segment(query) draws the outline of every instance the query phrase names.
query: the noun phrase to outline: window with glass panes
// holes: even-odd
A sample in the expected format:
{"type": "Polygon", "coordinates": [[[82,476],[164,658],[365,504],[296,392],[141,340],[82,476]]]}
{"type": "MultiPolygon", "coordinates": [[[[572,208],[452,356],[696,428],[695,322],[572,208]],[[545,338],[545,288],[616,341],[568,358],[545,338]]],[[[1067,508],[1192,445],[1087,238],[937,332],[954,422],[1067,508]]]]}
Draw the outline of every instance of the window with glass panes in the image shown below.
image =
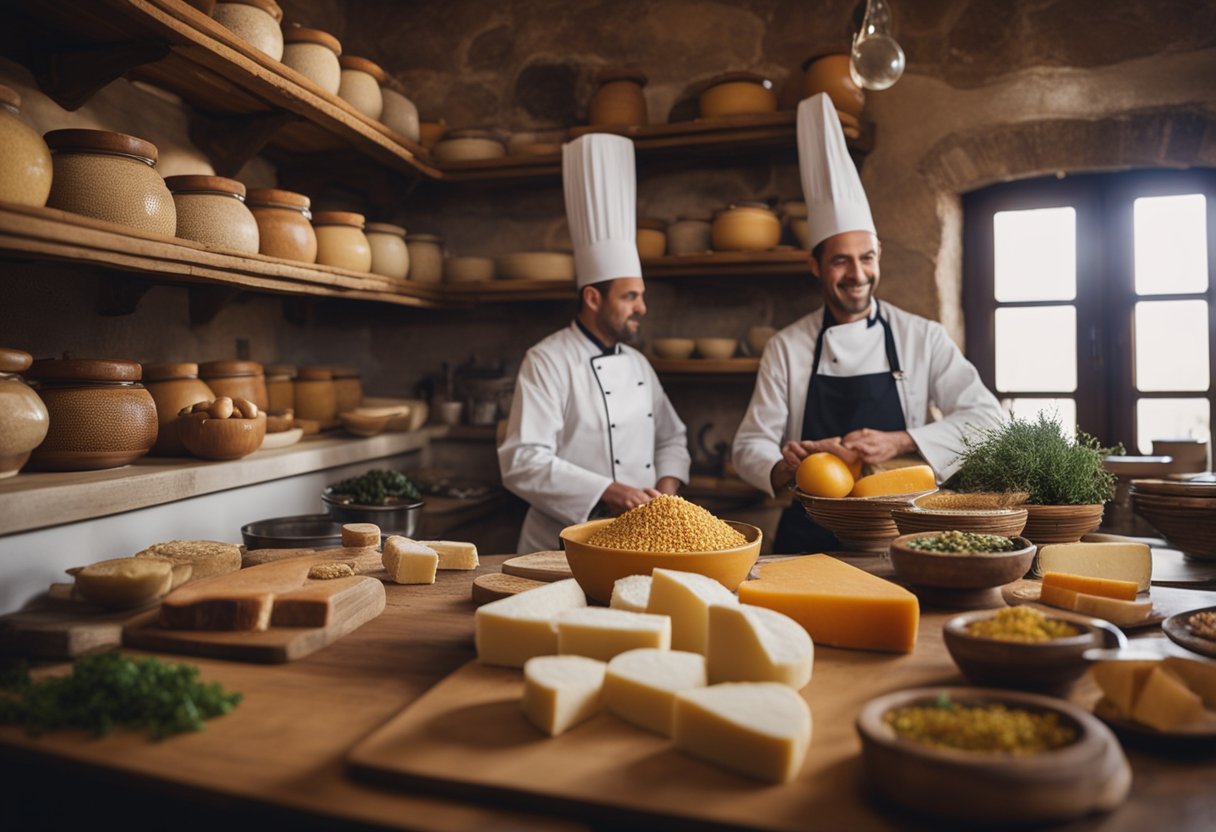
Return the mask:
{"type": "Polygon", "coordinates": [[[1192,439],[1209,443],[1214,400],[1212,377],[1216,320],[1211,274],[1216,264],[1216,170],[1141,171],[1063,176],[998,185],[965,195],[964,300],[968,354],[987,384],[1014,414],[1029,418],[1044,410],[1057,413],[1065,426],[1077,425],[1106,443],[1123,442],[1129,453],[1151,454],[1154,440],[1192,439]]]}

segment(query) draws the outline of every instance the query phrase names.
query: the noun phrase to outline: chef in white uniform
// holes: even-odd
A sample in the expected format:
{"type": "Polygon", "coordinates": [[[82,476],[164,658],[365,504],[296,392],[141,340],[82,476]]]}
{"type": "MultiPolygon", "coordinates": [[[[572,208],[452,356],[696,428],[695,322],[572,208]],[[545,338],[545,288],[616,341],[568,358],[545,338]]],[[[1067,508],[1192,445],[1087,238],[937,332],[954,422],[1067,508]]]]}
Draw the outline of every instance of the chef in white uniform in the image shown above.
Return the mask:
{"type": "MultiPolygon", "coordinates": [[[[827,95],[819,94],[800,102],[797,117],[798,150],[812,252],[809,267],[819,281],[825,305],[776,334],[766,345],[749,409],[734,438],[732,461],[743,479],[772,495],[790,483],[801,460],[815,451],[831,451],[849,463],[927,462],[941,482],[957,469],[965,432],[995,426],[1004,415],[997,401],[941,325],[878,300],[881,248],[857,170],[849,156],[839,120],[827,95]],[[942,415],[933,420],[931,406],[942,415]]],[[[788,553],[840,548],[831,533],[810,521],[797,500],[781,516],[773,551],[788,553]]]]}
{"type": "Polygon", "coordinates": [[[688,479],[690,462],[685,429],[645,356],[625,342],[635,339],[645,310],[644,287],[636,244],[636,181],[633,143],[627,138],[606,134],[588,134],[563,146],[563,178],[567,218],[574,250],[581,307],[572,324],[540,341],[525,354],[518,376],[505,440],[497,452],[504,486],[530,504],[518,545],[518,552],[558,549],[561,529],[597,516],[616,515],[664,493],[672,494],[688,479]]]}

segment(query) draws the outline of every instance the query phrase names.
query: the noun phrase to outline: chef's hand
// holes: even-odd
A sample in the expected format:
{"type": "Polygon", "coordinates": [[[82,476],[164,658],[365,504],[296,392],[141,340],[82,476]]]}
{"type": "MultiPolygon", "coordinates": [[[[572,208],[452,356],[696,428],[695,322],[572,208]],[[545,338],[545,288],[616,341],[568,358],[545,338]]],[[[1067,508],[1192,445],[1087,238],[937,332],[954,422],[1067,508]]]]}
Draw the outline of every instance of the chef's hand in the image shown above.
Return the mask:
{"type": "Polygon", "coordinates": [[[649,489],[646,491],[654,491],[653,496],[658,496],[662,494],[673,495],[677,493],[681,483],[679,479],[675,477],[667,476],[659,479],[655,489],[649,489]]]}
{"type": "Polygon", "coordinates": [[[600,499],[613,515],[618,515],[628,510],[644,504],[661,494],[655,489],[639,489],[614,481],[606,488],[600,499]]]}
{"type": "Polygon", "coordinates": [[[770,480],[775,492],[792,480],[802,460],[814,452],[829,452],[839,457],[849,465],[860,458],[859,454],[842,443],[841,437],[831,437],[826,439],[816,440],[790,441],[782,450],[782,460],[775,464],[770,474],[770,480]]]}
{"type": "Polygon", "coordinates": [[[854,457],[871,464],[885,461],[900,455],[917,451],[915,443],[906,431],[881,431],[865,428],[847,433],[841,443],[851,452],[854,457]]]}

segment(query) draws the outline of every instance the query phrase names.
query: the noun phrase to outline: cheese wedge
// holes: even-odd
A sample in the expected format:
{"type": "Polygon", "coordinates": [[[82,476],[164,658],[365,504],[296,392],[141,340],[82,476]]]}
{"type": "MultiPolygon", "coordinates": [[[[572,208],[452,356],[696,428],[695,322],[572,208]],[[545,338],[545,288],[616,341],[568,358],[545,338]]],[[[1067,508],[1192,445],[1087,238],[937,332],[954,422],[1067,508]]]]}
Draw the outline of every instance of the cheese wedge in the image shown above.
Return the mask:
{"type": "Polygon", "coordinates": [[[558,654],[575,654],[606,661],[623,652],[639,648],[669,649],[671,645],[671,619],[664,615],[654,615],[600,607],[588,607],[561,612],[557,618],[558,654]]]}
{"type": "Polygon", "coordinates": [[[879,472],[857,479],[849,496],[854,497],[875,497],[924,491],[934,489],[937,484],[933,469],[927,465],[913,465],[879,472]]]}
{"type": "Polygon", "coordinates": [[[706,658],[698,653],[683,651],[645,648],[627,651],[616,656],[609,662],[604,680],[604,705],[607,710],[622,719],[641,728],[668,737],[672,735],[674,720],[675,698],[677,692],[706,686],[706,658]]]}
{"type": "Polygon", "coordinates": [[[709,606],[713,604],[736,604],[737,600],[734,594],[716,580],[701,574],[657,568],[652,571],[652,580],[646,612],[653,614],[670,616],[672,632],[671,649],[684,650],[706,654],[709,606]]]}
{"type": "Polygon", "coordinates": [[[1048,571],[1043,573],[1043,588],[1049,587],[1070,590],[1080,593],[1127,601],[1134,601],[1139,590],[1137,583],[1132,581],[1116,580],[1048,571]]]}
{"type": "Polygon", "coordinates": [[[418,542],[434,550],[438,555],[438,570],[475,570],[479,565],[478,553],[475,544],[468,542],[441,540],[422,540],[418,542]]]}
{"type": "Polygon", "coordinates": [[[673,741],[677,749],[742,775],[771,783],[789,782],[800,772],[811,740],[812,724],[810,708],[802,697],[786,685],[769,682],[723,684],[683,691],[676,695],[673,741]]]}
{"type": "Polygon", "coordinates": [[[645,612],[648,604],[652,580],[651,575],[631,575],[615,580],[609,607],[614,608],[636,612],[645,612]]]}
{"type": "Polygon", "coordinates": [[[1206,708],[1216,710],[1216,662],[1173,656],[1164,659],[1163,664],[1165,668],[1174,673],[1183,680],[1189,689],[1199,695],[1203,701],[1206,708]]]}
{"type": "Polygon", "coordinates": [[[1163,666],[1158,666],[1150,672],[1136,700],[1131,713],[1131,719],[1161,731],[1169,731],[1200,719],[1204,712],[1203,700],[1198,694],[1191,691],[1179,677],[1163,666]]]}
{"type": "Polygon", "coordinates": [[[530,658],[523,666],[525,686],[520,705],[528,720],[540,730],[550,736],[556,736],[597,714],[600,710],[606,666],[603,662],[576,655],[560,656],[550,655],[530,658]]]}
{"type": "Polygon", "coordinates": [[[1121,627],[1135,626],[1144,622],[1152,615],[1153,607],[1151,600],[1141,601],[1127,601],[1083,593],[1044,584],[1042,588],[1039,600],[1043,603],[1102,619],[1121,627]]]}
{"type": "Polygon", "coordinates": [[[791,618],[773,610],[746,604],[712,605],[709,610],[709,630],[707,660],[708,681],[712,684],[741,681],[770,681],[782,683],[798,690],[808,684],[812,676],[813,656],[813,642],[803,627],[791,618]]]}
{"type": "Polygon", "coordinates": [[[1134,542],[1078,542],[1046,545],[1039,548],[1035,567],[1038,574],[1053,572],[1136,583],[1138,591],[1146,591],[1150,588],[1152,569],[1151,549],[1148,545],[1134,542]]]}
{"type": "Polygon", "coordinates": [[[1129,718],[1136,701],[1150,673],[1161,664],[1160,660],[1154,659],[1142,660],[1118,660],[1097,662],[1091,666],[1090,670],[1095,681],[1105,696],[1115,707],[1121,716],[1129,718]]]}
{"type": "Polygon", "coordinates": [[[367,523],[346,523],[341,526],[341,542],[344,547],[369,548],[379,548],[381,531],[377,524],[367,523]]]}
{"type": "Polygon", "coordinates": [[[391,579],[397,584],[434,584],[439,560],[439,555],[431,548],[411,539],[401,536],[394,535],[386,538],[382,555],[382,562],[391,579]]]}
{"type": "Polygon", "coordinates": [[[556,618],[563,611],[586,607],[586,596],[574,579],[565,579],[479,606],[474,615],[474,637],[478,660],[487,664],[521,668],[527,660],[535,656],[556,654],[558,650],[556,618]]]}
{"type": "Polygon", "coordinates": [[[910,653],[915,646],[919,621],[919,607],[916,597],[905,589],[825,554],[815,554],[765,564],[759,568],[759,579],[740,584],[738,598],[743,603],[765,607],[787,615],[803,627],[817,645],[910,653]]]}

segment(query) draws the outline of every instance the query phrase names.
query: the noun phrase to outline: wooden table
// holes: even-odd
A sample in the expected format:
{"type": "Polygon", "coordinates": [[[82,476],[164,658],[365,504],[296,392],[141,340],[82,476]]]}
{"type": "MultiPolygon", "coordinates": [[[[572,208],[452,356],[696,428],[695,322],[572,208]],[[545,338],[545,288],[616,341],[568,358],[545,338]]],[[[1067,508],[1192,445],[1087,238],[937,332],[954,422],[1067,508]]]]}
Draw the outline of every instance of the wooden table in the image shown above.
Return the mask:
{"type": "MultiPolygon", "coordinates": [[[[205,731],[154,743],[138,732],[122,731],[98,741],[81,732],[56,732],[37,739],[12,726],[0,727],[0,760],[5,776],[5,814],[13,828],[66,828],[75,823],[113,817],[141,829],[155,820],[175,829],[215,829],[218,823],[243,828],[263,822],[299,829],[327,828],[458,829],[586,829],[570,821],[371,787],[351,780],[342,769],[345,753],[437,682],[473,657],[470,584],[475,574],[496,571],[505,556],[484,556],[479,572],[441,572],[435,586],[388,586],[388,607],[380,617],[320,652],[290,664],[269,666],[170,656],[165,659],[198,664],[204,678],[244,693],[244,700],[230,715],[209,721],[205,731]]],[[[1070,831],[1210,830],[1216,826],[1216,753],[1180,759],[1128,748],[1135,778],[1130,801],[1117,812],[1060,827],[1070,831]]],[[[940,663],[945,683],[963,683],[943,656],[940,631],[947,612],[924,612],[916,654],[900,659],[940,663]]],[[[878,673],[889,656],[823,649],[816,660],[831,662],[833,653],[865,670],[878,673]]],[[[938,828],[875,810],[875,827],[938,828]]],[[[881,558],[851,558],[853,562],[883,572],[881,558]]],[[[1093,697],[1085,679],[1074,698],[1093,697]]],[[[828,817],[815,828],[833,828],[828,817]]]]}

